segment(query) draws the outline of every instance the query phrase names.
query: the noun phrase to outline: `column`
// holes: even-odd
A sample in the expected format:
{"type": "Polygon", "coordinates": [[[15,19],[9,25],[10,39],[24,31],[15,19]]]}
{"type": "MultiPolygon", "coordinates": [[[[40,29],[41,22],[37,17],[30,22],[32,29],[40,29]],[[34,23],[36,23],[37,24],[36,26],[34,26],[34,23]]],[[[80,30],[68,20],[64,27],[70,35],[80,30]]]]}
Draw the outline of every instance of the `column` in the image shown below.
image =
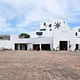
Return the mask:
{"type": "Polygon", "coordinates": [[[80,49],[80,43],[79,45],[79,51],[80,49]]]}
{"type": "Polygon", "coordinates": [[[20,50],[20,44],[18,44],[18,50],[20,50]]]}
{"type": "Polygon", "coordinates": [[[41,49],[41,43],[40,45],[40,51],[41,49]]]}

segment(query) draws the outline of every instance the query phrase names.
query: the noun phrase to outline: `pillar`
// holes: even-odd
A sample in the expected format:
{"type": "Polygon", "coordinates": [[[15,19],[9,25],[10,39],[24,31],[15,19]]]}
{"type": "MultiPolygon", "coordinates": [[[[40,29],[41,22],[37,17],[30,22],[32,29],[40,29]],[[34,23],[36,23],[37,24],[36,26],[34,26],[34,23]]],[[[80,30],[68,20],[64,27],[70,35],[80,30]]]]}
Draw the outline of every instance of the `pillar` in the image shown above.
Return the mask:
{"type": "Polygon", "coordinates": [[[41,49],[41,43],[40,45],[40,51],[41,49]]]}
{"type": "Polygon", "coordinates": [[[20,44],[18,44],[18,50],[20,50],[20,44]]]}

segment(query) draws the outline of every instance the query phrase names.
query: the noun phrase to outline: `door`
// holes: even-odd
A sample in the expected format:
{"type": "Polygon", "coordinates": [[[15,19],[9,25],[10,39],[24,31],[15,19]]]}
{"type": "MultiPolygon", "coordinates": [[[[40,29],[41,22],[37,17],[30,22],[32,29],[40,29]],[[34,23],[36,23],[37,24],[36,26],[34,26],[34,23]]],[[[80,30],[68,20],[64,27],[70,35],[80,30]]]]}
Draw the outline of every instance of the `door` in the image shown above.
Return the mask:
{"type": "Polygon", "coordinates": [[[18,50],[18,44],[15,44],[15,50],[18,50]]]}
{"type": "Polygon", "coordinates": [[[66,41],[60,41],[60,50],[67,50],[67,48],[68,42],[66,41]]]}
{"type": "Polygon", "coordinates": [[[76,44],[76,50],[80,49],[79,48],[79,44],[76,44]]]}
{"type": "Polygon", "coordinates": [[[27,50],[27,44],[15,44],[15,50],[27,50]]]}
{"type": "Polygon", "coordinates": [[[44,50],[50,50],[50,44],[41,44],[41,49],[44,50]]]}
{"type": "Polygon", "coordinates": [[[20,44],[20,50],[27,50],[27,44],[20,44]]]}
{"type": "Polygon", "coordinates": [[[33,50],[40,50],[40,45],[38,44],[33,44],[33,50]]]}

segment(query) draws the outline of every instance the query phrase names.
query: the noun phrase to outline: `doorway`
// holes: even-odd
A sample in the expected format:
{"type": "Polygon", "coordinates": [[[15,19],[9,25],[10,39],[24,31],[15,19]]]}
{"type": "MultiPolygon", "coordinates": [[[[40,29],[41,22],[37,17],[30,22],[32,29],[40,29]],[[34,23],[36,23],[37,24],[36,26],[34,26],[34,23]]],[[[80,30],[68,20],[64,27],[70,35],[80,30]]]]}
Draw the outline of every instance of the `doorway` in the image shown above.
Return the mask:
{"type": "Polygon", "coordinates": [[[40,45],[38,44],[33,44],[33,50],[40,50],[40,45]]]}
{"type": "Polygon", "coordinates": [[[25,44],[20,44],[20,50],[27,50],[27,45],[25,44]]]}
{"type": "Polygon", "coordinates": [[[15,50],[27,50],[27,44],[15,44],[15,50]]]}
{"type": "Polygon", "coordinates": [[[76,50],[80,49],[79,48],[79,44],[76,44],[76,50]]]}
{"type": "Polygon", "coordinates": [[[66,41],[60,41],[60,50],[67,50],[68,44],[68,42],[66,41]]]}
{"type": "Polygon", "coordinates": [[[15,44],[15,50],[18,50],[18,44],[15,44]]]}
{"type": "Polygon", "coordinates": [[[41,49],[44,50],[50,50],[50,44],[41,44],[41,49]]]}

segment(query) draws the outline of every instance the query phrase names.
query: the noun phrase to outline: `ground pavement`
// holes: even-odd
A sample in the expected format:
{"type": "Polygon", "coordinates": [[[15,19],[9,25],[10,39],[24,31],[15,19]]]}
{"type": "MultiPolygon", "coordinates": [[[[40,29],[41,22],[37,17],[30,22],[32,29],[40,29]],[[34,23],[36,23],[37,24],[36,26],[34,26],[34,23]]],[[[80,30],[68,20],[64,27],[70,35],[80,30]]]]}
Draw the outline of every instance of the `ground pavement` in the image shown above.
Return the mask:
{"type": "Polygon", "coordinates": [[[79,51],[75,52],[70,52],[66,51],[68,52],[62,51],[58,52],[57,50],[57,52],[43,51],[0,51],[0,80],[80,80],[80,53],[79,51]]]}

